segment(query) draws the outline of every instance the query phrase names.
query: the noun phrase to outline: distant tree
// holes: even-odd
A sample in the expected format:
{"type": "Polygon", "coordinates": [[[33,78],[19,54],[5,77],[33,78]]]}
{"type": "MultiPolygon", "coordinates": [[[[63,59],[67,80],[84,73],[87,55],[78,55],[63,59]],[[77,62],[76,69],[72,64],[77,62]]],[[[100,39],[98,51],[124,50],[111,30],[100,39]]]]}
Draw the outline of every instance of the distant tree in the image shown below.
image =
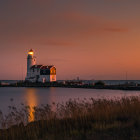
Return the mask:
{"type": "Polygon", "coordinates": [[[97,81],[97,83],[96,81],[94,85],[97,86],[104,86],[106,84],[102,81],[97,81]]]}

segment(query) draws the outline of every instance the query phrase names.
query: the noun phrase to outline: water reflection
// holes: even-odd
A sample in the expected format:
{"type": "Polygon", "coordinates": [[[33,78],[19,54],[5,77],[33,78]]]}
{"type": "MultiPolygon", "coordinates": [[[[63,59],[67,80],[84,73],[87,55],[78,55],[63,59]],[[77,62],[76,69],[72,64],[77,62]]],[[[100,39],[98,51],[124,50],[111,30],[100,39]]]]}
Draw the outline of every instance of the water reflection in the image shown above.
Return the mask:
{"type": "Polygon", "coordinates": [[[38,105],[38,100],[36,92],[36,89],[34,88],[28,88],[27,87],[25,96],[26,100],[26,104],[30,107],[29,112],[29,116],[28,120],[29,122],[34,121],[34,111],[33,107],[38,105]]]}
{"type": "Polygon", "coordinates": [[[33,107],[36,106],[40,106],[42,104],[50,104],[52,107],[52,111],[56,111],[56,107],[55,104],[52,104],[56,102],[55,93],[56,91],[55,90],[57,89],[53,88],[44,89],[30,88],[26,88],[26,93],[24,97],[26,102],[26,105],[30,107],[29,112],[29,116],[28,120],[29,122],[34,121],[35,117],[34,115],[34,111],[33,107]],[[43,99],[40,98],[42,97],[40,97],[42,93],[46,95],[47,97],[47,98],[43,96],[42,95],[43,99]]]}
{"type": "MultiPolygon", "coordinates": [[[[85,98],[88,99],[92,97],[92,98],[97,99],[105,98],[110,99],[125,97],[134,96],[140,96],[140,91],[131,91],[113,90],[99,90],[91,89],[65,88],[22,88],[12,87],[14,88],[8,87],[4,87],[6,88],[0,88],[0,109],[4,114],[4,115],[8,113],[8,106],[11,105],[10,99],[12,98],[14,99],[13,103],[17,108],[22,106],[19,105],[22,103],[31,107],[36,106],[41,106],[41,104],[52,104],[52,102],[59,103],[64,103],[70,99],[77,99],[77,98],[81,99],[81,100],[85,98]]],[[[34,121],[33,110],[32,108],[29,112],[31,117],[30,116],[29,121],[34,121]]],[[[55,110],[55,107],[52,109],[55,110]]]]}
{"type": "Polygon", "coordinates": [[[57,88],[52,87],[50,88],[49,97],[48,104],[52,105],[52,109],[51,107],[52,111],[56,111],[56,107],[55,103],[57,102],[55,97],[56,89],[57,88]]]}

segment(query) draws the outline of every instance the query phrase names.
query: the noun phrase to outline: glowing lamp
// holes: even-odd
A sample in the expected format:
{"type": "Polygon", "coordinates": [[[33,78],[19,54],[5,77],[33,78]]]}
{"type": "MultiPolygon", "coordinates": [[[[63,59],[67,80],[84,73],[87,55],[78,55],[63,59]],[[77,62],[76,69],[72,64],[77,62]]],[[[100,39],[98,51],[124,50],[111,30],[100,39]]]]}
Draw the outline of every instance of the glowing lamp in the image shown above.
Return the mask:
{"type": "Polygon", "coordinates": [[[33,55],[33,52],[28,52],[28,54],[33,55]]]}
{"type": "Polygon", "coordinates": [[[33,55],[33,50],[31,49],[28,53],[28,54],[33,55]]]}

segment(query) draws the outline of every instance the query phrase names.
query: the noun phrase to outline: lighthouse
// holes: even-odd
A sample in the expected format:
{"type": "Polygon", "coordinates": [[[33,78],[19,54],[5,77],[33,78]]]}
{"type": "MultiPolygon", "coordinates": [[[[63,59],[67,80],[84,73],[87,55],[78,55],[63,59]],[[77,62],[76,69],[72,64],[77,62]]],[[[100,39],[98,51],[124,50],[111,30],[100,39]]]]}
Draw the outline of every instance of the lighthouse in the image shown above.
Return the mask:
{"type": "Polygon", "coordinates": [[[33,50],[32,49],[28,52],[27,61],[27,71],[26,80],[30,79],[28,78],[31,77],[31,73],[30,68],[34,65],[36,65],[36,58],[35,58],[33,50]]]}
{"type": "Polygon", "coordinates": [[[36,62],[36,56],[35,58],[34,53],[32,49],[28,52],[27,61],[27,72],[26,76],[25,81],[32,82],[39,82],[43,83],[48,82],[55,82],[56,80],[56,67],[53,65],[37,65],[36,62]]]}

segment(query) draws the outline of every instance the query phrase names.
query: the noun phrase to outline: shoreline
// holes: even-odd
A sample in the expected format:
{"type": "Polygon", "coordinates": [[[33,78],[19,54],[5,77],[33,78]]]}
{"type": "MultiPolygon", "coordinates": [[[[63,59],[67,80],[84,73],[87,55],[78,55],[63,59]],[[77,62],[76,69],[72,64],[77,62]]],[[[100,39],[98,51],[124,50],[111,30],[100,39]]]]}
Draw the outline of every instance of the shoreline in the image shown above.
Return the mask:
{"type": "Polygon", "coordinates": [[[68,88],[77,88],[92,89],[100,89],[115,90],[130,90],[134,91],[132,90],[138,91],[140,90],[140,86],[135,86],[119,85],[104,85],[100,86],[99,84],[99,86],[91,85],[66,85],[62,84],[50,83],[43,83],[45,84],[39,83],[29,83],[31,84],[27,83],[29,84],[21,83],[15,83],[17,84],[4,85],[0,85],[0,87],[27,87],[31,88],[29,87],[40,88],[48,88],[53,87],[68,88]]]}

